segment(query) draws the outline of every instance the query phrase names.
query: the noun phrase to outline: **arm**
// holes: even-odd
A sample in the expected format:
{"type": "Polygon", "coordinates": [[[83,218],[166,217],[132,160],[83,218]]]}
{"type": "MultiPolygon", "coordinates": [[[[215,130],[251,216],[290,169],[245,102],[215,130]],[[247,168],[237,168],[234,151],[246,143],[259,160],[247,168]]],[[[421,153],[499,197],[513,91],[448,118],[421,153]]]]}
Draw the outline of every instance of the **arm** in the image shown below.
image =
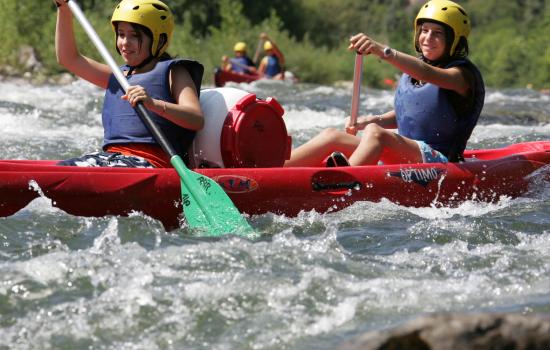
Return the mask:
{"type": "Polygon", "coordinates": [[[223,55],[222,58],[222,67],[221,65],[222,70],[226,71],[230,71],[231,69],[231,64],[227,55],[223,55]]]}
{"type": "Polygon", "coordinates": [[[176,102],[172,103],[158,99],[154,99],[149,96],[144,88],[138,85],[134,86],[130,86],[126,94],[122,97],[128,100],[134,107],[139,100],[151,111],[163,117],[184,128],[197,131],[203,128],[204,124],[204,119],[196,89],[189,73],[184,67],[177,66],[170,71],[170,84],[172,96],[176,102]]]}
{"type": "Polygon", "coordinates": [[[257,73],[262,76],[266,73],[265,72],[267,64],[267,57],[264,57],[260,62],[259,66],[257,70],[257,73]]]}
{"type": "Polygon", "coordinates": [[[73,26],[73,16],[66,2],[59,2],[56,27],[55,40],[56,55],[58,63],[62,65],[71,72],[80,77],[102,88],[107,88],[108,83],[111,71],[107,65],[103,64],[84,56],[79,53],[76,43],[73,26]]]}
{"type": "Polygon", "coordinates": [[[285,60],[284,56],[276,44],[266,33],[262,33],[260,36],[264,41],[266,40],[270,41],[273,47],[273,51],[279,60],[280,65],[283,66],[284,66],[285,62],[285,60]]]}
{"type": "Polygon", "coordinates": [[[452,90],[463,96],[467,96],[470,89],[470,85],[462,69],[458,67],[444,68],[435,67],[424,62],[413,56],[398,51],[393,49],[389,57],[384,57],[384,50],[385,46],[375,41],[363,33],[360,33],[351,37],[348,49],[357,51],[362,54],[373,54],[385,60],[403,72],[420,81],[428,82],[436,85],[444,89],[452,90]]]}
{"type": "Polygon", "coordinates": [[[257,69],[253,61],[247,56],[248,67],[247,68],[249,73],[254,74],[257,72],[257,69]]]}
{"type": "Polygon", "coordinates": [[[274,54],[278,57],[280,65],[283,66],[285,65],[285,60],[284,56],[280,50],[279,49],[277,45],[273,42],[272,42],[274,54]]]}
{"type": "Polygon", "coordinates": [[[236,57],[234,58],[228,59],[228,63],[229,69],[227,70],[234,70],[233,66],[236,66],[242,68],[247,72],[244,72],[250,74],[256,72],[256,68],[250,59],[248,59],[246,64],[239,62],[236,57]]]}

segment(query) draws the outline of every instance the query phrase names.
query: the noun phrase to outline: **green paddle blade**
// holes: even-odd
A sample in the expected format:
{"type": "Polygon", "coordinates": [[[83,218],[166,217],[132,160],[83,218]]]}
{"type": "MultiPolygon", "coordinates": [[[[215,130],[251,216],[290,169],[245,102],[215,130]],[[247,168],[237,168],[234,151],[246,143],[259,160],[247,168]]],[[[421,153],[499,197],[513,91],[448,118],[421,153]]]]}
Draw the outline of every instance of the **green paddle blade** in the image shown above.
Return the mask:
{"type": "Polygon", "coordinates": [[[213,180],[198,173],[192,171],[187,168],[180,157],[176,155],[170,161],[180,176],[181,180],[182,199],[184,214],[187,222],[191,228],[201,232],[208,236],[220,236],[226,234],[233,234],[253,238],[257,237],[252,228],[240,213],[223,189],[213,180]]]}

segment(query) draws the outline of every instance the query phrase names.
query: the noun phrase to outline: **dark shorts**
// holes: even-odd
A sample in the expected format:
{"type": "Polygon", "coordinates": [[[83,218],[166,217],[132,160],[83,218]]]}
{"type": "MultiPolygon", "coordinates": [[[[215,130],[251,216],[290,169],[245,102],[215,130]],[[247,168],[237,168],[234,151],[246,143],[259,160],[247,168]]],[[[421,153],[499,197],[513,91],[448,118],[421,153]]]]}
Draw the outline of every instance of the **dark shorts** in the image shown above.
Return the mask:
{"type": "Polygon", "coordinates": [[[141,157],[124,155],[120,153],[102,152],[95,152],[81,157],[64,160],[57,163],[57,165],[66,166],[93,167],[117,167],[140,168],[155,168],[148,161],[141,157]]]}

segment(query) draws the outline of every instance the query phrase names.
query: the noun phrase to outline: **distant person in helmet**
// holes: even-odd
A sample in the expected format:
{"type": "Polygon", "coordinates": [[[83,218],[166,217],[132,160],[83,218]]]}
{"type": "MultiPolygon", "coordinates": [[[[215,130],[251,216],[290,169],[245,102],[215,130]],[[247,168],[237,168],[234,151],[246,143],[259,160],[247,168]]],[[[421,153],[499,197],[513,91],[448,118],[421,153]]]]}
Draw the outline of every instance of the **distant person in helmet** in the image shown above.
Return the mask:
{"type": "Polygon", "coordinates": [[[165,52],[170,43],[174,26],[173,16],[168,6],[159,0],[123,0],[116,6],[111,21],[115,36],[116,49],[126,64],[120,67],[131,85],[126,94],[115,78],[109,66],[82,55],[78,50],[74,36],[72,14],[65,0],[54,0],[58,8],[55,42],[58,62],[74,74],[106,90],[102,114],[104,137],[102,151],[60,162],[59,165],[126,167],[171,167],[169,156],[163,151],[139,117],[133,107],[140,101],[151,113],[151,117],[183,160],[187,159],[187,150],[195,135],[204,126],[204,119],[199,100],[199,95],[204,66],[194,60],[174,59],[165,52]]]}
{"type": "Polygon", "coordinates": [[[247,55],[247,48],[246,43],[242,42],[237,42],[234,46],[235,57],[231,58],[225,55],[222,58],[223,66],[222,64],[222,69],[226,71],[231,71],[236,73],[245,74],[252,74],[256,73],[256,68],[254,63],[251,58],[247,55]]]}
{"type": "Polygon", "coordinates": [[[284,68],[285,61],[284,56],[272,39],[270,39],[266,33],[261,33],[260,38],[264,41],[263,48],[265,55],[262,59],[259,65],[258,69],[258,73],[262,76],[266,78],[274,79],[279,80],[284,80],[284,68]]]}
{"type": "Polygon", "coordinates": [[[381,161],[386,164],[407,163],[456,162],[462,160],[466,144],[476,124],[484,103],[484,85],[482,77],[476,66],[467,59],[468,51],[467,37],[470,31],[470,19],[464,9],[456,3],[448,0],[432,0],[422,6],[414,22],[414,46],[419,55],[415,57],[396,50],[380,43],[363,33],[356,34],[349,39],[349,50],[365,55],[373,54],[402,71],[395,95],[394,109],[381,115],[369,115],[359,117],[356,125],[350,125],[349,117],[345,124],[346,132],[333,129],[325,130],[308,142],[294,150],[284,166],[318,166],[329,155],[327,165],[339,166],[348,163],[347,156],[351,165],[373,165],[381,161]],[[358,130],[364,130],[362,137],[356,136],[358,130]],[[391,130],[397,128],[398,134],[391,130]]]}

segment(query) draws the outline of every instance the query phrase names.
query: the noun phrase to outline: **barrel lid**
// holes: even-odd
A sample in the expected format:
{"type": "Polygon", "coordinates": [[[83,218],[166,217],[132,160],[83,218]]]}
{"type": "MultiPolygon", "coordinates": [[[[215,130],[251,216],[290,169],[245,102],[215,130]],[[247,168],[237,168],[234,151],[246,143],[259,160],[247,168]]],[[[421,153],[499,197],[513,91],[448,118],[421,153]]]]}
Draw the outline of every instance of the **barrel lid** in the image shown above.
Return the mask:
{"type": "Polygon", "coordinates": [[[285,160],[290,159],[291,143],[283,118],[284,110],[275,99],[270,97],[265,100],[257,99],[255,94],[248,94],[239,100],[229,111],[225,120],[221,134],[221,154],[225,167],[273,167],[282,166],[285,160]]]}

